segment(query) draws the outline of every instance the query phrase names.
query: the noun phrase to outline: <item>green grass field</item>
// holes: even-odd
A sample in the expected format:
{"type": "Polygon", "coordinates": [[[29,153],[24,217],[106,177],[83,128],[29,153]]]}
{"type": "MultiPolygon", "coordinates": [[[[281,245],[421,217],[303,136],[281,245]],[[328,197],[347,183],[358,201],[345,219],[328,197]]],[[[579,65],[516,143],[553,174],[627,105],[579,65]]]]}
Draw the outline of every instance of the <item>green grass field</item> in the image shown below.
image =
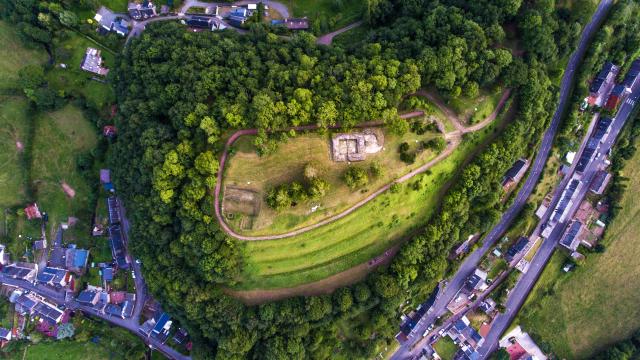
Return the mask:
{"type": "Polygon", "coordinates": [[[0,207],[3,208],[13,207],[22,203],[26,197],[26,179],[27,175],[24,160],[24,150],[20,150],[17,145],[18,142],[22,143],[24,147],[29,139],[29,122],[27,118],[29,112],[28,107],[27,100],[20,97],[12,97],[2,96],[0,99],[0,170],[0,207]]]}
{"type": "Polygon", "coordinates": [[[343,271],[383,253],[386,249],[400,242],[409,234],[427,221],[436,208],[444,185],[451,180],[465,159],[473,153],[480,143],[486,140],[499,123],[495,122],[481,132],[474,142],[463,143],[447,158],[433,167],[430,173],[425,173],[400,186],[400,191],[396,193],[387,192],[351,214],[335,222],[295,237],[270,241],[253,241],[243,242],[245,257],[245,266],[240,284],[235,289],[241,290],[254,289],[270,289],[290,287],[319,280],[343,271]],[[421,181],[422,189],[418,191],[412,189],[415,181],[421,181]]]}
{"type": "Polygon", "coordinates": [[[0,20],[0,89],[13,88],[16,84],[18,70],[26,65],[43,63],[47,60],[47,55],[43,48],[26,48],[19,39],[13,25],[0,20]]]}
{"type": "Polygon", "coordinates": [[[77,172],[76,159],[79,154],[89,151],[97,145],[97,130],[84,117],[81,111],[73,105],[69,105],[57,111],[41,115],[36,118],[31,169],[31,175],[34,192],[41,210],[49,212],[49,224],[52,230],[71,215],[80,219],[75,228],[82,229],[81,233],[88,233],[92,211],[90,200],[91,189],[82,176],[77,172]],[[64,193],[62,186],[63,182],[69,185],[76,192],[73,198],[64,193]]]}
{"type": "Polygon", "coordinates": [[[287,1],[282,1],[289,9],[293,16],[298,17],[306,17],[310,18],[312,22],[317,22],[324,23],[327,29],[332,30],[337,29],[361,19],[364,11],[365,1],[359,0],[340,1],[332,0],[289,0],[287,1]]]}
{"type": "Polygon", "coordinates": [[[59,341],[52,341],[28,346],[24,352],[15,354],[17,359],[32,360],[48,360],[71,359],[83,359],[108,360],[112,358],[108,352],[102,347],[91,342],[59,341]]]}
{"type": "Polygon", "coordinates": [[[602,254],[590,254],[583,265],[578,266],[574,272],[558,279],[563,260],[556,260],[543,272],[543,282],[538,284],[533,297],[525,306],[521,321],[527,330],[541,337],[560,358],[586,358],[610,344],[620,341],[630,336],[632,332],[640,327],[640,309],[637,305],[637,296],[640,292],[640,248],[637,235],[640,231],[640,206],[636,195],[640,188],[640,152],[636,154],[626,165],[622,175],[629,179],[628,187],[620,205],[622,209],[609,226],[604,240],[607,250],[602,254]]]}
{"type": "Polygon", "coordinates": [[[491,114],[496,107],[502,94],[502,88],[496,87],[495,89],[489,90],[482,90],[479,96],[472,98],[462,96],[455,98],[446,99],[446,104],[452,108],[462,120],[467,122],[469,124],[477,123],[491,114]]]}
{"type": "Polygon", "coordinates": [[[260,210],[257,216],[252,217],[252,227],[244,229],[239,225],[241,216],[237,213],[235,218],[236,230],[252,235],[281,233],[313,223],[342,211],[394,179],[407,173],[434,158],[437,154],[431,150],[424,150],[417,157],[415,163],[409,166],[401,161],[398,152],[399,145],[403,142],[409,143],[412,151],[417,151],[419,141],[428,140],[441,135],[430,131],[422,135],[408,133],[402,136],[393,135],[381,129],[376,129],[379,139],[384,138],[383,149],[375,154],[368,154],[366,160],[357,163],[335,162],[331,159],[330,135],[319,135],[314,133],[304,134],[283,143],[274,154],[262,157],[256,155],[252,137],[241,137],[234,147],[235,154],[231,157],[225,172],[224,184],[255,191],[259,194],[260,210]],[[302,181],[304,165],[310,162],[317,163],[322,170],[320,177],[327,180],[332,186],[327,195],[319,201],[300,204],[295,207],[277,212],[269,208],[264,201],[264,194],[271,188],[285,182],[302,181]],[[342,178],[347,168],[354,166],[367,169],[375,162],[380,163],[385,173],[377,179],[370,176],[370,185],[352,191],[347,187],[342,178]],[[311,212],[312,205],[321,205],[319,210],[311,212]]]}

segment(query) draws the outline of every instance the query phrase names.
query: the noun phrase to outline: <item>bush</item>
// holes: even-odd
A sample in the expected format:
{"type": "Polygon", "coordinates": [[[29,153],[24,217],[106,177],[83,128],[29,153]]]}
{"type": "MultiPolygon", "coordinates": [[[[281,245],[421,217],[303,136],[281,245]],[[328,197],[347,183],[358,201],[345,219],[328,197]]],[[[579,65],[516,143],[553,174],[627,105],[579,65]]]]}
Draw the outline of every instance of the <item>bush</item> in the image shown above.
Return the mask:
{"type": "Polygon", "coordinates": [[[351,167],[346,171],[344,175],[344,179],[348,187],[352,190],[366,185],[369,183],[368,173],[363,169],[358,167],[351,167]]]}
{"type": "Polygon", "coordinates": [[[384,175],[384,170],[382,166],[379,162],[373,162],[370,166],[370,171],[373,177],[378,178],[384,175]]]}

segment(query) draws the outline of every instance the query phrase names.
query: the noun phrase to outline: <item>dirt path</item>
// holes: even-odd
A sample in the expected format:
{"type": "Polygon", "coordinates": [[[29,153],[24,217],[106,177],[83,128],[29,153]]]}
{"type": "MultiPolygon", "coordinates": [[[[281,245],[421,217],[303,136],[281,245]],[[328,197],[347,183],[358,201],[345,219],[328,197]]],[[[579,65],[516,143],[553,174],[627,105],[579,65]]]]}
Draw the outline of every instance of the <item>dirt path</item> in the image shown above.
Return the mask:
{"type": "Polygon", "coordinates": [[[414,93],[417,95],[423,96],[433,103],[444,113],[447,118],[454,126],[457,130],[464,134],[464,133],[473,132],[481,129],[494,120],[506,101],[509,97],[511,93],[511,89],[506,89],[503,93],[493,112],[482,121],[469,127],[465,127],[462,120],[445,104],[441,98],[426,90],[422,89],[414,93]]]}
{"type": "Polygon", "coordinates": [[[348,25],[342,28],[337,30],[321,36],[317,38],[316,42],[317,44],[326,45],[330,45],[332,42],[334,37],[340,34],[359,26],[363,23],[362,21],[358,21],[356,22],[348,25]]]}
{"type": "MultiPolygon", "coordinates": [[[[496,108],[487,118],[471,127],[465,128],[451,110],[442,104],[442,111],[448,111],[453,116],[452,121],[458,130],[444,134],[448,145],[439,155],[427,163],[380,188],[344,211],[324,219],[316,223],[285,233],[272,235],[254,236],[247,236],[236,233],[224,220],[221,209],[220,195],[223,179],[224,170],[229,150],[238,138],[245,135],[257,135],[258,129],[246,129],[235,132],[227,141],[220,162],[214,196],[214,204],[215,214],[219,224],[227,234],[240,240],[250,241],[273,240],[292,237],[334,222],[354,212],[389,189],[393,184],[405,182],[415,176],[426,171],[450,155],[460,143],[463,134],[482,129],[494,120],[511,93],[509,88],[503,94],[496,108]]],[[[283,129],[287,131],[292,129],[298,131],[313,130],[317,129],[318,125],[307,125],[283,129]]],[[[406,119],[424,115],[421,110],[400,115],[401,118],[406,119]]],[[[361,123],[356,127],[368,127],[382,125],[379,121],[361,123]]],[[[417,93],[425,96],[431,100],[429,92],[417,93]]],[[[339,128],[339,124],[330,128],[339,128]]]]}

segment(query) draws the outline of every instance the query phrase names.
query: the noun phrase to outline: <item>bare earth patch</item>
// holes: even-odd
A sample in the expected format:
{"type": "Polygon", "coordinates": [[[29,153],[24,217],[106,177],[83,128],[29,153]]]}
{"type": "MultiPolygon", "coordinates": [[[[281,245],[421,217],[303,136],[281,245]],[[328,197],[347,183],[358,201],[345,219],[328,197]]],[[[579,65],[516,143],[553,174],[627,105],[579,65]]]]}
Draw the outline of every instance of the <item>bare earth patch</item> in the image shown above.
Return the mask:
{"type": "Polygon", "coordinates": [[[74,189],[65,182],[63,181],[62,180],[61,185],[63,190],[68,197],[73,198],[74,198],[76,193],[74,189]]]}

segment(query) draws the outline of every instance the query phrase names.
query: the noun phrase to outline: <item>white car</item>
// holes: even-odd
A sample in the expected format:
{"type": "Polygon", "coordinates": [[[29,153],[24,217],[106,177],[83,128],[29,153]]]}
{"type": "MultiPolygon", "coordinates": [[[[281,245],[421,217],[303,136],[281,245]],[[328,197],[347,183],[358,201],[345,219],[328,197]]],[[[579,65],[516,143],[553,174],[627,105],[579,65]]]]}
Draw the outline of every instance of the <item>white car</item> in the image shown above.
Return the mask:
{"type": "Polygon", "coordinates": [[[133,279],[135,279],[136,278],[135,273],[133,270],[131,273],[133,279]]]}
{"type": "Polygon", "coordinates": [[[423,338],[427,336],[429,334],[430,330],[429,327],[423,334],[422,336],[423,338]]]}

